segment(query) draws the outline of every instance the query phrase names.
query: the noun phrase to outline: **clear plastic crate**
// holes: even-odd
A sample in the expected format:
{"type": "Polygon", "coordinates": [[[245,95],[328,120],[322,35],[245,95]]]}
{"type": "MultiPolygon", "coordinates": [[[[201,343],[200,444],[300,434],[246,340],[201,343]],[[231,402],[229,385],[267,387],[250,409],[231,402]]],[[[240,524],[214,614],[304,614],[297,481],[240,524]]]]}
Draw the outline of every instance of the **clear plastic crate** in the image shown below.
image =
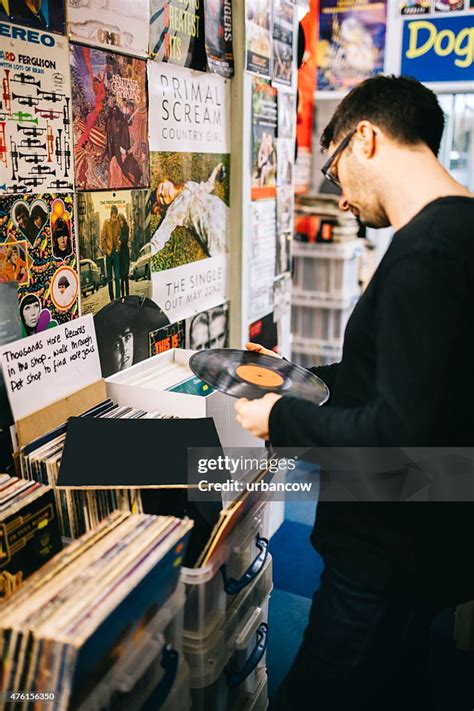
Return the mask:
{"type": "Polygon", "coordinates": [[[358,299],[358,293],[343,299],[329,300],[312,298],[307,295],[295,295],[292,306],[292,332],[295,338],[307,338],[322,341],[342,341],[347,323],[358,299]]]}
{"type": "Polygon", "coordinates": [[[359,281],[360,261],[363,251],[363,246],[360,240],[356,239],[347,242],[327,244],[294,242],[293,247],[294,268],[293,277],[293,292],[300,290],[306,293],[310,292],[316,295],[323,296],[328,294],[332,295],[351,294],[358,289],[359,281]]]}
{"type": "Polygon", "coordinates": [[[216,630],[205,645],[184,643],[184,653],[190,668],[193,711],[228,711],[228,709],[245,707],[249,699],[255,696],[259,688],[262,673],[265,669],[266,647],[268,635],[268,604],[272,586],[272,562],[269,556],[264,569],[248,590],[243,599],[230,610],[223,626],[216,630]]]}
{"type": "Polygon", "coordinates": [[[199,568],[181,568],[181,579],[186,585],[186,600],[184,626],[184,638],[202,641],[209,637],[225,618],[227,609],[245,593],[246,589],[264,566],[268,552],[268,537],[270,518],[270,502],[261,502],[245,516],[207,564],[199,568]]]}
{"type": "Polygon", "coordinates": [[[95,688],[79,705],[73,707],[78,711],[103,711],[107,709],[111,711],[139,711],[153,690],[159,686],[162,699],[167,698],[177,677],[179,662],[183,657],[183,625],[185,598],[184,585],[180,583],[175,591],[164,605],[150,617],[146,624],[141,627],[126,644],[115,664],[102,678],[95,688]]]}
{"type": "Polygon", "coordinates": [[[249,695],[244,707],[236,705],[232,708],[232,711],[265,711],[268,707],[268,677],[265,669],[261,668],[258,673],[258,685],[255,693],[249,695]]]}

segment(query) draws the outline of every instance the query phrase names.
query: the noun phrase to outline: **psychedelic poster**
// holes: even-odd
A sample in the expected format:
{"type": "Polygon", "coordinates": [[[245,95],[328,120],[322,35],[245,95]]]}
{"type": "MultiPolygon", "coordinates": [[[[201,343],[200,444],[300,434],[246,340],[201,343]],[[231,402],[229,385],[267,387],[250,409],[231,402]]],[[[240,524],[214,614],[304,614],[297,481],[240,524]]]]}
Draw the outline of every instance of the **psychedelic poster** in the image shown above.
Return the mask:
{"type": "Polygon", "coordinates": [[[295,7],[291,0],[274,0],[273,7],[273,82],[293,87],[294,84],[295,70],[295,20],[295,7]]]}
{"type": "Polygon", "coordinates": [[[349,89],[365,79],[383,72],[384,66],[385,42],[387,7],[386,2],[378,0],[368,0],[362,5],[355,0],[321,0],[320,9],[317,85],[318,90],[340,90],[349,89]]]}
{"type": "Polygon", "coordinates": [[[229,217],[230,194],[229,81],[209,73],[199,73],[171,65],[148,62],[150,113],[153,117],[150,127],[151,173],[150,224],[152,267],[153,298],[167,315],[171,323],[188,317],[205,308],[209,308],[225,301],[228,287],[229,217]]]}
{"type": "Polygon", "coordinates": [[[77,272],[77,253],[75,237],[74,212],[72,195],[36,194],[29,196],[5,196],[0,199],[0,282],[6,283],[14,281],[18,282],[18,296],[23,335],[31,335],[78,317],[79,278],[77,272]]]}
{"type": "Polygon", "coordinates": [[[204,0],[205,36],[205,48],[207,59],[208,70],[215,73],[228,78],[232,77],[234,73],[234,64],[232,40],[232,0],[204,0]]]}
{"type": "Polygon", "coordinates": [[[203,3],[199,0],[150,0],[150,24],[149,53],[152,58],[161,62],[169,62],[180,66],[187,67],[204,71],[206,67],[206,58],[204,44],[204,20],[203,3]]]}
{"type": "Polygon", "coordinates": [[[71,58],[74,148],[77,188],[81,190],[100,190],[135,187],[149,187],[148,120],[146,77],[146,62],[136,58],[73,44],[71,58]]]}
{"type": "Polygon", "coordinates": [[[175,323],[161,328],[149,333],[149,341],[150,345],[149,350],[149,355],[153,356],[174,348],[185,348],[185,321],[179,321],[175,323]]]}
{"type": "Polygon", "coordinates": [[[66,0],[68,7],[68,26],[70,38],[73,40],[131,55],[146,57],[148,48],[149,22],[149,11],[148,0],[66,0]]]}
{"type": "Polygon", "coordinates": [[[151,296],[151,274],[149,236],[150,216],[148,210],[149,194],[148,190],[122,190],[115,192],[83,192],[78,194],[77,215],[80,261],[81,314],[95,313],[113,300],[130,295],[145,297],[151,296]]]}
{"type": "Polygon", "coordinates": [[[0,22],[11,22],[30,27],[47,32],[51,32],[65,34],[65,15],[64,0],[0,0],[0,22]]]}
{"type": "Polygon", "coordinates": [[[276,197],[277,165],[276,134],[277,124],[277,89],[272,86],[270,81],[255,77],[252,83],[252,179],[251,196],[252,200],[272,197],[276,197]]]}
{"type": "Polygon", "coordinates": [[[71,92],[67,41],[58,35],[29,31],[15,25],[0,23],[0,30],[7,50],[0,52],[0,192],[17,193],[64,192],[73,190],[73,173],[71,131],[71,92]]]}
{"type": "Polygon", "coordinates": [[[245,29],[246,37],[246,57],[245,68],[248,72],[263,76],[270,78],[271,74],[272,46],[271,21],[272,13],[272,4],[271,0],[246,0],[245,6],[246,20],[246,25],[245,29]]]}

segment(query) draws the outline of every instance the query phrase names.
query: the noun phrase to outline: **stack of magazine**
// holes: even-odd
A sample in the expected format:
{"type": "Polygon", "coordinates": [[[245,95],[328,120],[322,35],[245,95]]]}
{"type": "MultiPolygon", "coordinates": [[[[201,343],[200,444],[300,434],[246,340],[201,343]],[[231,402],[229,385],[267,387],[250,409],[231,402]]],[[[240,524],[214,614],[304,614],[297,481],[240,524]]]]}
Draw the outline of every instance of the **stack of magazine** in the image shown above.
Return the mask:
{"type": "MultiPolygon", "coordinates": [[[[23,478],[52,486],[54,490],[62,536],[68,539],[75,539],[92,528],[113,511],[118,509],[138,513],[142,512],[140,491],[132,489],[84,490],[64,490],[56,489],[60,464],[66,438],[67,423],[64,423],[21,448],[19,455],[19,464],[23,478]]],[[[82,417],[129,419],[151,418],[155,419],[168,418],[157,412],[147,412],[129,407],[118,406],[109,399],[84,413],[82,417]]],[[[90,467],[94,469],[94,452],[90,451],[90,467]]]]}
{"type": "Polygon", "coordinates": [[[171,516],[134,515],[124,512],[115,512],[95,529],[72,543],[29,578],[20,589],[3,604],[0,626],[1,694],[3,702],[16,701],[15,708],[29,709],[39,707],[35,699],[50,700],[57,711],[77,707],[118,659],[132,637],[166,601],[177,586],[181,564],[192,523],[189,519],[181,520],[171,516]],[[14,696],[22,690],[29,690],[22,698],[14,696]]]}
{"type": "Polygon", "coordinates": [[[61,537],[53,492],[50,487],[46,487],[35,481],[27,481],[0,473],[0,600],[9,596],[18,589],[25,579],[60,551],[62,547],[61,537]]]}

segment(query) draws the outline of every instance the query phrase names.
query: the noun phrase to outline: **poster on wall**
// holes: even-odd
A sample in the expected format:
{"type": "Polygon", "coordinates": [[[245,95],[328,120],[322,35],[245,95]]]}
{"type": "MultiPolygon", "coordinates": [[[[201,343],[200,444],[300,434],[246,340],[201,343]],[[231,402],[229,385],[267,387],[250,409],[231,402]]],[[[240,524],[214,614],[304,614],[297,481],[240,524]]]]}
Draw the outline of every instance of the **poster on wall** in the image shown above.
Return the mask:
{"type": "Polygon", "coordinates": [[[403,22],[401,73],[417,78],[421,82],[473,82],[472,48],[468,43],[463,45],[462,38],[472,36],[474,29],[474,15],[470,14],[454,16],[447,15],[420,19],[411,19],[403,22]],[[443,41],[443,52],[438,51],[443,41]]]}
{"type": "Polygon", "coordinates": [[[153,117],[150,127],[150,142],[151,156],[150,243],[152,262],[153,297],[173,323],[226,300],[228,286],[229,216],[230,193],[229,82],[215,75],[194,72],[178,67],[150,62],[148,66],[149,75],[150,113],[153,117]]]}
{"type": "Polygon", "coordinates": [[[464,0],[435,0],[434,5],[435,12],[449,12],[460,11],[464,10],[465,4],[464,0]]]}
{"type": "Polygon", "coordinates": [[[99,190],[134,187],[147,187],[149,183],[148,156],[148,115],[146,81],[146,61],[114,53],[73,44],[71,56],[74,150],[77,188],[81,190],[99,190]]]}
{"type": "Polygon", "coordinates": [[[19,25],[31,27],[37,30],[65,34],[65,13],[64,0],[0,0],[0,22],[12,22],[19,25]]]}
{"type": "Polygon", "coordinates": [[[183,320],[163,327],[149,333],[149,355],[153,356],[174,348],[185,348],[186,339],[185,338],[185,321],[183,320]]]}
{"type": "Polygon", "coordinates": [[[275,272],[276,245],[275,241],[276,227],[276,200],[262,200],[251,203],[251,238],[250,261],[249,265],[250,275],[249,318],[255,320],[273,309],[273,284],[275,272]]]}
{"type": "Polygon", "coordinates": [[[321,0],[320,11],[317,85],[319,90],[348,90],[363,80],[377,74],[383,73],[384,65],[386,22],[387,8],[386,2],[378,0],[369,0],[362,5],[355,0],[348,2],[344,0],[321,0]]]}
{"type": "Polygon", "coordinates": [[[286,138],[295,140],[296,130],[296,94],[289,91],[278,90],[278,138],[286,138]]]}
{"type": "Polygon", "coordinates": [[[31,335],[78,317],[79,278],[77,271],[77,265],[73,199],[71,195],[36,194],[25,196],[4,196],[0,198],[0,283],[17,282],[19,306],[23,336],[31,335]]]}
{"type": "Polygon", "coordinates": [[[73,190],[73,170],[71,136],[71,92],[67,41],[58,35],[34,32],[10,24],[0,23],[0,30],[4,39],[9,51],[1,52],[0,73],[0,192],[19,193],[64,192],[73,190]]]}
{"type": "Polygon", "coordinates": [[[246,0],[245,7],[245,31],[246,53],[245,68],[248,72],[270,78],[271,74],[272,46],[272,29],[271,25],[272,13],[272,0],[246,0]]]}
{"type": "Polygon", "coordinates": [[[68,8],[68,27],[70,39],[99,47],[107,47],[115,51],[137,56],[147,57],[149,33],[149,11],[148,0],[66,0],[68,8]]]}
{"type": "Polygon", "coordinates": [[[184,2],[180,0],[150,0],[149,47],[149,53],[152,58],[160,62],[167,62],[181,66],[205,71],[206,66],[206,56],[204,46],[204,24],[203,3],[199,0],[191,0],[184,2]]]}
{"type": "Polygon", "coordinates": [[[267,314],[250,324],[249,329],[249,341],[259,344],[278,353],[278,325],[274,317],[273,312],[267,314]]]}
{"type": "Polygon", "coordinates": [[[274,282],[274,306],[273,317],[275,322],[281,321],[282,317],[290,313],[291,309],[291,300],[292,280],[290,274],[284,274],[284,275],[277,277],[274,282]]]}
{"type": "Polygon", "coordinates": [[[83,192],[78,194],[77,215],[80,261],[81,314],[95,313],[115,299],[132,294],[147,297],[151,297],[151,276],[149,234],[150,216],[147,209],[149,195],[147,190],[125,190],[114,192],[83,192]]]}
{"type": "Polygon", "coordinates": [[[294,86],[295,68],[295,5],[289,0],[274,0],[273,9],[273,82],[289,86],[294,86]]]}
{"type": "Polygon", "coordinates": [[[288,186],[293,184],[293,173],[295,149],[293,139],[280,138],[276,139],[277,151],[277,186],[288,186]]]}
{"type": "MultiPolygon", "coordinates": [[[[2,283],[0,278],[0,347],[17,340],[21,337],[22,331],[18,305],[17,290],[17,284],[13,282],[2,283]]],[[[0,367],[0,429],[13,424],[13,419],[8,400],[2,369],[0,367]]]]}
{"type": "Polygon", "coordinates": [[[98,311],[94,316],[94,324],[97,338],[102,374],[104,378],[121,371],[125,370],[150,356],[150,340],[155,332],[169,324],[169,320],[160,308],[152,300],[136,295],[129,295],[111,302],[98,311]]]}
{"type": "Polygon", "coordinates": [[[228,347],[229,337],[229,304],[225,303],[208,310],[201,312],[186,320],[186,338],[187,348],[193,350],[197,350],[213,348],[224,348],[228,347]]]}
{"type": "Polygon", "coordinates": [[[234,72],[234,65],[232,35],[232,0],[204,0],[205,47],[208,70],[227,78],[233,77],[234,72]]]}
{"type": "Polygon", "coordinates": [[[277,127],[277,89],[272,86],[270,81],[255,77],[252,82],[252,169],[251,192],[252,200],[275,197],[276,193],[277,167],[276,133],[277,127]]]}

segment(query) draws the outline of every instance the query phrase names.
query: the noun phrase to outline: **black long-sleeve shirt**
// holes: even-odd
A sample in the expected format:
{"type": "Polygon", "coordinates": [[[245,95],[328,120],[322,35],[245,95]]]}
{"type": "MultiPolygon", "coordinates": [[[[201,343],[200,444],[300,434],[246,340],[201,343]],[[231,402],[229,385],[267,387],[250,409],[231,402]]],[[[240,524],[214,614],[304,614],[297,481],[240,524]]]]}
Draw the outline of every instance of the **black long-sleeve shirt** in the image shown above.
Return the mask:
{"type": "MultiPolygon", "coordinates": [[[[396,233],[373,278],[355,308],[346,329],[341,363],[314,370],[332,389],[329,402],[324,407],[286,396],[276,403],[270,414],[270,438],[274,446],[474,446],[474,198],[446,197],[430,203],[396,233]]],[[[320,502],[312,540],[326,561],[374,588],[396,590],[397,594],[419,597],[441,604],[474,597],[472,555],[474,544],[474,503],[412,503],[402,504],[370,503],[328,503],[320,502]]]]}

